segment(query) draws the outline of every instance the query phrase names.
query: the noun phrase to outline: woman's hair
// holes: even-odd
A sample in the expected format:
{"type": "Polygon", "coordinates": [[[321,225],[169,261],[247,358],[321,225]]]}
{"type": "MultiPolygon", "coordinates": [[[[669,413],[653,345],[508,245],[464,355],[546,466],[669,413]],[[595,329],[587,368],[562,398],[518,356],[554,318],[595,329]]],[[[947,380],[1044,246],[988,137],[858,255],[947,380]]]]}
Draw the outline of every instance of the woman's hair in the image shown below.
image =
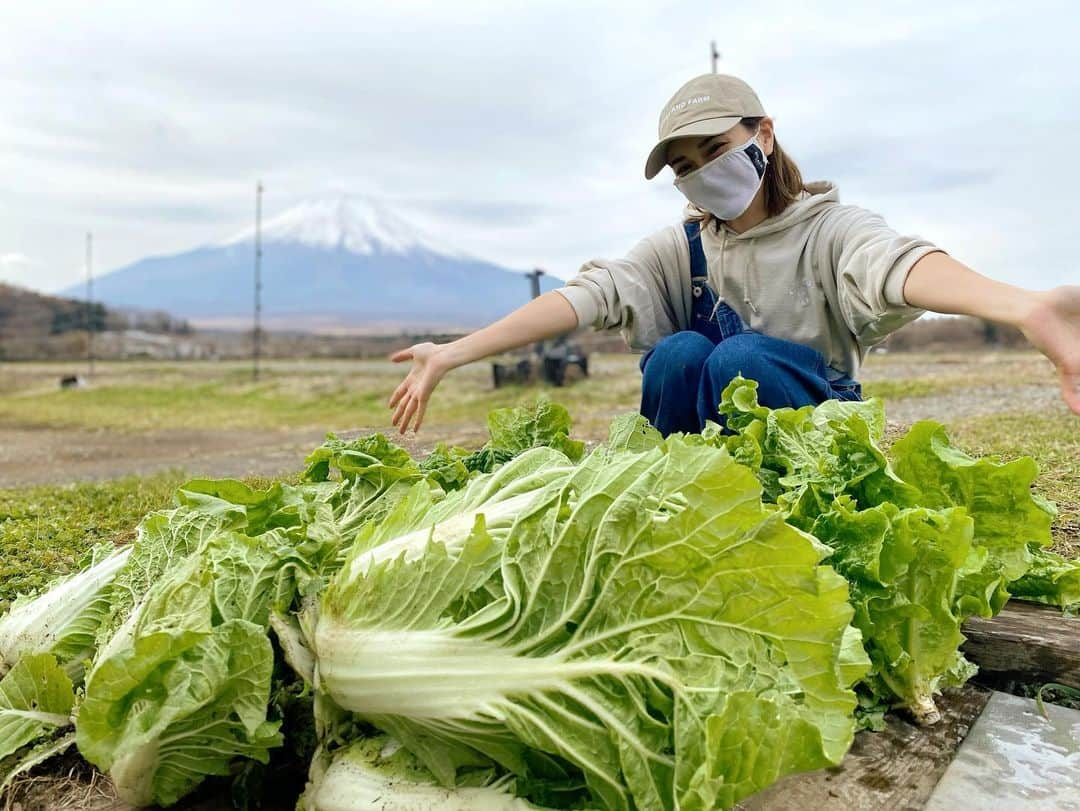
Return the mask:
{"type": "MultiPolygon", "coordinates": [[[[771,217],[780,214],[793,202],[798,199],[805,187],[801,173],[796,163],[784,152],[778,141],[774,140],[773,153],[769,156],[763,181],[764,189],[764,200],[767,216],[771,217]]],[[[762,117],[746,117],[739,122],[751,130],[756,130],[762,117]]],[[[703,218],[703,226],[716,218],[710,214],[703,218]]]]}

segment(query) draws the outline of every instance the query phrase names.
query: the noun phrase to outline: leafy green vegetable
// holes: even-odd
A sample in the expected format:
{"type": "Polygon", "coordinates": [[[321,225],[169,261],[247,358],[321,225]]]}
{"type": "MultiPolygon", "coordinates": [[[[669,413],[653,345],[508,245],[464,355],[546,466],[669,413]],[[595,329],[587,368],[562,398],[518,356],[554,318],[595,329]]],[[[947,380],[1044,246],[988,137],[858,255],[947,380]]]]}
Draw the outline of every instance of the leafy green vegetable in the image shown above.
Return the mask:
{"type": "Polygon", "coordinates": [[[878,401],[857,402],[830,400],[816,407],[769,409],[757,404],[757,382],[737,377],[724,390],[719,408],[730,429],[737,431],[735,436],[725,436],[713,431],[709,435],[713,442],[725,444],[734,457],[756,469],[768,496],[788,511],[792,524],[808,530],[816,517],[829,509],[833,499],[846,494],[864,508],[888,502],[901,506],[914,506],[918,492],[896,475],[878,444],[882,438],[884,416],[878,401]]]}
{"type": "Polygon", "coordinates": [[[16,600],[7,614],[0,618],[0,676],[8,672],[26,655],[49,652],[68,667],[72,676],[81,678],[83,663],[94,651],[96,635],[109,610],[110,584],[127,561],[131,550],[127,548],[96,555],[99,559],[83,571],[56,581],[36,597],[23,597],[16,600]]]}
{"type": "Polygon", "coordinates": [[[374,468],[385,470],[387,475],[394,478],[417,474],[417,465],[403,448],[391,442],[382,433],[358,437],[352,440],[343,440],[331,433],[327,435],[326,441],[304,460],[308,466],[302,476],[303,480],[311,482],[327,481],[333,469],[338,470],[343,478],[350,479],[358,475],[370,476],[374,468]]]}
{"type": "Polygon", "coordinates": [[[939,511],[918,508],[900,509],[890,503],[858,512],[851,497],[843,496],[814,523],[813,533],[834,550],[829,562],[851,583],[851,601],[855,609],[854,625],[860,630],[874,668],[866,681],[876,695],[906,705],[921,722],[932,723],[939,717],[933,698],[940,688],[957,680],[962,681],[975,670],[959,654],[961,617],[955,609],[955,593],[960,571],[971,548],[972,520],[961,508],[939,511]]]}
{"type": "Polygon", "coordinates": [[[424,460],[420,462],[419,469],[432,480],[441,486],[447,492],[460,489],[465,486],[475,469],[471,469],[465,464],[472,454],[459,448],[449,448],[443,443],[439,443],[424,460]]]}
{"type": "MultiPolygon", "coordinates": [[[[809,531],[835,551],[829,561],[850,581],[858,626],[874,666],[864,685],[878,699],[908,707],[921,721],[938,717],[931,697],[941,686],[965,681],[975,670],[959,653],[961,621],[972,614],[992,616],[1008,600],[1010,584],[1026,575],[1034,559],[1031,552],[1049,544],[1053,507],[1030,492],[1037,470],[1031,458],[1005,464],[974,458],[951,446],[940,424],[919,422],[891,447],[892,461],[881,450],[885,418],[879,402],[827,401],[817,407],[770,409],[758,405],[755,382],[737,378],[725,389],[720,409],[733,436],[712,427],[704,433],[705,441],[726,446],[733,455],[756,470],[766,492],[784,512],[789,523],[809,531]]],[[[1054,594],[1052,559],[1043,558],[1043,581],[1017,587],[1054,594]]],[[[1071,578],[1060,569],[1064,590],[1071,578]]]]}
{"type": "MultiPolygon", "coordinates": [[[[496,502],[406,503],[370,537],[364,537],[323,595],[314,641],[320,683],[334,701],[398,736],[446,786],[454,784],[456,766],[477,752],[528,780],[542,781],[548,764],[582,772],[594,804],[609,808],[655,807],[724,808],[787,772],[836,763],[851,743],[855,697],[847,683],[863,670],[841,655],[851,613],[844,581],[823,565],[819,546],[763,507],[755,478],[723,452],[675,438],[646,453],[597,452],[580,467],[535,490],[506,498],[501,487],[496,502]],[[529,752],[547,753],[542,770],[529,752]]],[[[536,450],[500,468],[503,475],[536,450]]]]}
{"type": "Polygon", "coordinates": [[[584,451],[583,443],[569,438],[572,421],[566,409],[544,397],[539,397],[534,408],[520,407],[493,410],[488,416],[487,425],[490,436],[490,447],[495,450],[518,454],[531,448],[545,446],[561,451],[572,461],[580,461],[584,451]]]}
{"type": "Polygon", "coordinates": [[[509,790],[513,782],[504,777],[496,778],[492,769],[471,770],[455,788],[445,788],[439,785],[429,770],[396,741],[384,735],[362,738],[335,753],[328,763],[315,763],[313,779],[299,805],[301,811],[415,811],[422,808],[432,811],[543,811],[540,807],[514,796],[509,790]]]}
{"type": "Polygon", "coordinates": [[[1008,588],[1013,595],[1026,599],[1062,607],[1072,614],[1076,614],[1080,606],[1080,563],[1067,560],[1056,554],[1041,548],[1034,548],[1032,552],[1032,564],[1025,574],[1017,580],[1011,582],[1008,588]]]}
{"type": "Polygon", "coordinates": [[[632,451],[644,451],[660,445],[663,440],[662,434],[650,425],[647,419],[639,414],[633,413],[627,413],[616,417],[609,426],[608,439],[608,448],[613,451],[625,450],[632,451]]]}
{"type": "Polygon", "coordinates": [[[52,654],[36,653],[23,656],[0,682],[0,764],[24,747],[70,726],[72,722],[70,717],[74,700],[74,690],[71,680],[52,654]]]}
{"type": "Polygon", "coordinates": [[[999,463],[989,459],[975,459],[950,444],[942,426],[932,421],[915,423],[904,437],[894,443],[892,450],[897,473],[920,491],[919,504],[932,508],[964,507],[974,520],[974,543],[977,553],[960,585],[961,610],[966,615],[992,616],[1000,610],[1009,596],[1008,584],[1022,577],[1033,563],[1031,548],[1048,547],[1052,541],[1050,529],[1055,513],[1053,506],[1034,495],[1030,488],[1039,472],[1035,463],[1029,456],[1007,463],[999,463]]]}
{"type": "Polygon", "coordinates": [[[173,804],[210,775],[233,776],[233,801],[252,799],[280,771],[311,769],[307,808],[505,808],[708,809],[728,807],[787,773],[839,762],[857,729],[880,729],[890,705],[933,721],[935,692],[966,680],[975,669],[959,653],[961,621],[973,613],[992,615],[1012,593],[1074,609],[1080,606],[1080,567],[1046,551],[1054,508],[1031,493],[1035,463],[975,459],[951,446],[940,425],[920,422],[884,453],[884,412],[877,401],[774,410],[757,403],[755,382],[737,379],[722,394],[723,425],[709,424],[701,435],[662,437],[636,413],[613,419],[607,442],[585,458],[565,410],[549,402],[491,413],[488,442],[477,452],[440,445],[420,460],[382,435],[327,440],[310,454],[300,479],[258,488],[230,479],[188,481],[175,492],[175,508],[146,515],[130,548],[101,547],[78,574],[61,579],[0,617],[0,734],[0,792],[14,775],[77,742],[81,754],[111,775],[124,801],[173,804]]]}
{"type": "Polygon", "coordinates": [[[216,603],[213,565],[203,555],[193,555],[176,565],[153,587],[128,626],[100,652],[87,678],[86,695],[80,708],[76,732],[79,750],[89,761],[110,773],[121,799],[134,805],[173,804],[209,774],[227,775],[231,760],[240,756],[266,761],[269,749],[281,743],[276,724],[266,719],[274,654],[264,628],[243,618],[227,617],[231,601],[216,603]]]}

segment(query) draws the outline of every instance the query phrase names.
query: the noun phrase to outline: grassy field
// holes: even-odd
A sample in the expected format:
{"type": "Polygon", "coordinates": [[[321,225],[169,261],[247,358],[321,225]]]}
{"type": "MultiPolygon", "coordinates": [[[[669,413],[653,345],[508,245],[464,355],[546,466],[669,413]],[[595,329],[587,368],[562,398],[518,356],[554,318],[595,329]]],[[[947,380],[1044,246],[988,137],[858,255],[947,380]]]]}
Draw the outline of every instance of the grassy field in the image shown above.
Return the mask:
{"type": "MultiPolygon", "coordinates": [[[[144,513],[169,503],[172,490],[187,474],[267,476],[293,472],[324,431],[389,431],[385,401],[405,370],[389,362],[320,361],[266,363],[260,380],[253,383],[248,366],[232,363],[101,363],[91,387],[61,391],[56,382],[71,364],[7,364],[0,366],[0,477],[12,486],[0,489],[0,611],[17,592],[38,588],[53,574],[73,570],[89,546],[102,541],[124,542],[144,513]],[[24,480],[43,484],[18,486],[24,480]]],[[[1050,364],[1037,355],[1012,353],[971,356],[897,354],[871,357],[863,373],[865,395],[884,397],[894,432],[920,418],[945,422],[957,443],[973,452],[1009,459],[1031,454],[1041,465],[1040,491],[1060,506],[1054,546],[1069,557],[1080,557],[1080,418],[1071,416],[1059,401],[1050,364]]],[[[484,417],[490,409],[532,400],[544,387],[523,385],[492,390],[486,363],[449,374],[434,398],[422,433],[405,441],[415,451],[441,441],[476,445],[484,440],[484,417]]],[[[548,393],[571,410],[579,438],[601,440],[612,415],[637,408],[640,382],[636,356],[612,355],[593,357],[590,378],[548,393]]]]}

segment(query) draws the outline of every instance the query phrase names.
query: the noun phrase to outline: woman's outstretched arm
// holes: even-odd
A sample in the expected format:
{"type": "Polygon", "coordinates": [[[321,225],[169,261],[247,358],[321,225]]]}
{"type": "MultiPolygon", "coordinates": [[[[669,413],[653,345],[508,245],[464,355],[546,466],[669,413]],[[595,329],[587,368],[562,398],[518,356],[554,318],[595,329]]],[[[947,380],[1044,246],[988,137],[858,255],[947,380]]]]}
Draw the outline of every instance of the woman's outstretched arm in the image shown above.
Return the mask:
{"type": "Polygon", "coordinates": [[[388,407],[394,409],[392,423],[403,435],[412,423],[415,430],[419,431],[431,393],[445,374],[455,368],[477,360],[570,332],[577,328],[578,321],[574,308],[561,294],[551,291],[540,296],[493,323],[448,344],[419,343],[390,356],[394,363],[412,361],[412,367],[390,397],[388,407]]]}
{"type": "Polygon", "coordinates": [[[987,278],[941,252],[926,254],[913,266],[906,279],[903,290],[904,299],[912,306],[940,313],[969,315],[1019,328],[1033,345],[1049,358],[1057,368],[1063,398],[1073,413],[1080,414],[1080,286],[1061,286],[1045,292],[1027,290],[987,278]]]}

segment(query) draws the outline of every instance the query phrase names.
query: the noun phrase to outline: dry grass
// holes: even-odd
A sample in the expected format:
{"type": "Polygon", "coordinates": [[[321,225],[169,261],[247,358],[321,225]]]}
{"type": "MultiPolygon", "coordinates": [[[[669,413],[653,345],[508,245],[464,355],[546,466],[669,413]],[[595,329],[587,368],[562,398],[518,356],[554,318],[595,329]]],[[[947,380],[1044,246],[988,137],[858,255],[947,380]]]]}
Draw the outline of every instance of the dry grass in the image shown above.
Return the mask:
{"type": "Polygon", "coordinates": [[[134,811],[133,807],[119,800],[111,781],[84,761],[70,755],[48,762],[48,772],[35,772],[15,778],[3,797],[2,811],[134,811]]]}

